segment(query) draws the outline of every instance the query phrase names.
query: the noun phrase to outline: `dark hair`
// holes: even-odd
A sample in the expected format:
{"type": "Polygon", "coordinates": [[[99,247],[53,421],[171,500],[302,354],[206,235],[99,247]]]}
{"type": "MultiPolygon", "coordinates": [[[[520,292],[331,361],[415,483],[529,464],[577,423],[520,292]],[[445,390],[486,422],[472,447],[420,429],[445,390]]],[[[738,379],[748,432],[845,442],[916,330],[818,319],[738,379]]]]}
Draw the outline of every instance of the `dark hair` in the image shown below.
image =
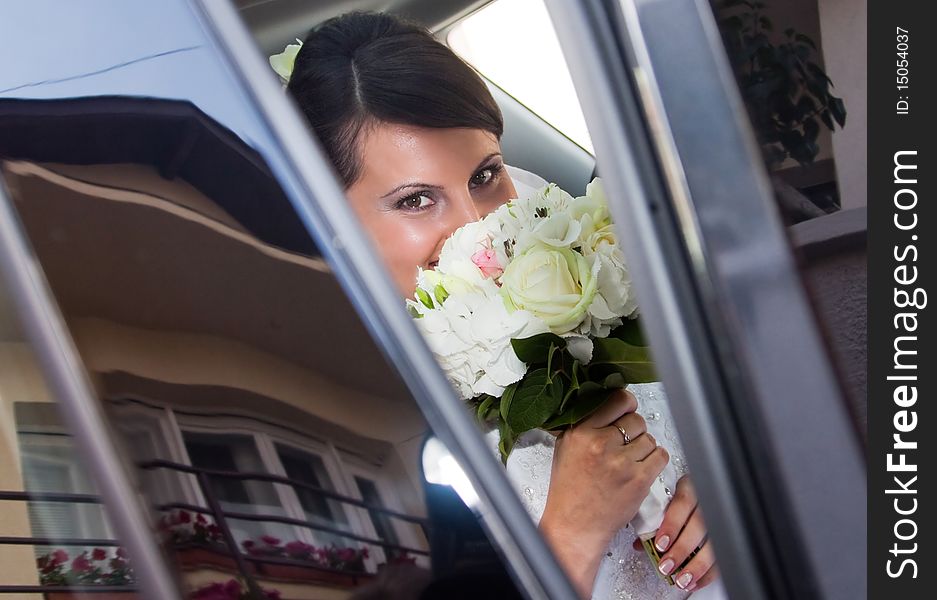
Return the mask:
{"type": "Polygon", "coordinates": [[[386,14],[353,12],[328,20],[310,32],[298,54],[288,86],[347,187],[356,181],[361,171],[358,139],[365,128],[378,122],[384,122],[435,128],[475,128],[493,133],[500,139],[503,129],[503,119],[499,108],[485,84],[474,70],[423,28],[386,14]]]}

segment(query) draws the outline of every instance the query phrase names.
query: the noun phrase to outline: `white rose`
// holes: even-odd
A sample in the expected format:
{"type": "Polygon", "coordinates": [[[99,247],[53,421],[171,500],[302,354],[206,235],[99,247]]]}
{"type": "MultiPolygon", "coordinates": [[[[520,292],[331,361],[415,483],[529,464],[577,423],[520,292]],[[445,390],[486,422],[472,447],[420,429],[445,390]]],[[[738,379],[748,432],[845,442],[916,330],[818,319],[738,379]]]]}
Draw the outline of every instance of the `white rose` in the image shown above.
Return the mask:
{"type": "Polygon", "coordinates": [[[537,245],[517,257],[507,266],[501,278],[501,291],[509,308],[529,311],[546,323],[554,333],[563,334],[577,329],[587,317],[587,311],[594,299],[597,285],[596,274],[582,255],[569,249],[537,245]]]}
{"type": "Polygon", "coordinates": [[[568,210],[574,198],[554,184],[550,184],[529,197],[515,200],[503,205],[485,219],[496,223],[492,245],[501,264],[506,264],[515,256],[523,253],[538,242],[559,247],[569,247],[579,236],[580,225],[570,218],[568,210]]]}

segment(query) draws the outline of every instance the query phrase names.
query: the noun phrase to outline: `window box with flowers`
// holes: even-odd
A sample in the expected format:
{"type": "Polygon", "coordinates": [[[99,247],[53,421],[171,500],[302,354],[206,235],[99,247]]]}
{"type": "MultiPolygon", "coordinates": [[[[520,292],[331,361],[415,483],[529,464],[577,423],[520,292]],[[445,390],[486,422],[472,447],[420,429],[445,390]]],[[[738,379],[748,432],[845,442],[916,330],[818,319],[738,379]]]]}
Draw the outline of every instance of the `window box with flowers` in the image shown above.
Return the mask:
{"type": "MultiPolygon", "coordinates": [[[[44,586],[57,587],[127,587],[135,585],[135,578],[125,550],[121,548],[114,549],[96,548],[90,551],[85,550],[71,557],[66,550],[59,548],[39,557],[37,563],[40,584],[44,586]]],[[[132,591],[103,590],[97,591],[51,591],[46,593],[47,600],[135,600],[139,597],[132,591]]]]}
{"type": "Polygon", "coordinates": [[[183,568],[212,567],[233,573],[237,572],[237,564],[226,544],[221,529],[207,517],[200,513],[193,514],[185,510],[177,510],[163,516],[159,522],[159,528],[165,540],[173,549],[176,561],[183,568]]]}
{"type": "Polygon", "coordinates": [[[359,585],[362,579],[370,578],[371,574],[367,573],[364,562],[370,555],[367,547],[358,548],[329,546],[320,548],[298,540],[285,543],[272,536],[262,536],[257,540],[245,540],[241,545],[248,556],[259,560],[253,561],[258,574],[263,576],[294,581],[312,581],[349,586],[359,585]],[[264,559],[284,560],[290,563],[274,562],[264,559]]]}

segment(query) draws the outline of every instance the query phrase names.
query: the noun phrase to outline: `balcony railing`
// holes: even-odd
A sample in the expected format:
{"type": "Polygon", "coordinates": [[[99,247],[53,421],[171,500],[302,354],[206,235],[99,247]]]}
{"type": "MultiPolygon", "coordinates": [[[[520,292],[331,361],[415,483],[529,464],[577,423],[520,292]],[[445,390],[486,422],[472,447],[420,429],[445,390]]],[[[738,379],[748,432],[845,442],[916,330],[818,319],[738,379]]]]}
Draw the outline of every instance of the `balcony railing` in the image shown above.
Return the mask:
{"type": "MultiPolygon", "coordinates": [[[[212,488],[211,477],[245,481],[259,481],[285,485],[309,491],[340,503],[408,522],[420,527],[425,537],[429,540],[428,523],[425,519],[378,506],[300,481],[267,473],[252,473],[205,469],[164,460],[153,460],[137,465],[144,470],[165,470],[194,476],[207,507],[181,502],[166,503],[155,507],[159,511],[181,510],[211,518],[218,527],[222,544],[213,546],[213,550],[231,558],[240,576],[257,597],[262,597],[255,576],[270,565],[299,567],[344,576],[356,583],[359,578],[368,574],[356,569],[338,569],[298,559],[241,552],[228,520],[237,520],[266,523],[278,523],[326,533],[383,549],[388,558],[394,552],[417,556],[429,556],[426,550],[393,543],[302,519],[273,515],[237,512],[223,509],[212,488]]],[[[120,542],[112,539],[0,536],[0,545],[23,545],[65,547],[120,547],[120,542]]],[[[0,594],[18,593],[75,592],[132,592],[137,590],[133,585],[76,585],[0,585],[0,594]]],[[[0,501],[51,502],[74,504],[101,504],[102,500],[96,495],[67,493],[16,491],[0,491],[0,501]]]]}

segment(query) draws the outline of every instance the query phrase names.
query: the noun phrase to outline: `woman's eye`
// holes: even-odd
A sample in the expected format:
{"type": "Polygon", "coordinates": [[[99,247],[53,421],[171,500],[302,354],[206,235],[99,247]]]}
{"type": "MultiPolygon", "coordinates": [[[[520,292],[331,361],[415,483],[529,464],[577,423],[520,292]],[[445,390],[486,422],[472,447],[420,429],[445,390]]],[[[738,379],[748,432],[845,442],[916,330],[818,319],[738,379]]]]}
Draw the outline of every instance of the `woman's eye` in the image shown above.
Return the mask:
{"type": "Polygon", "coordinates": [[[494,176],[494,170],[491,168],[485,168],[476,173],[472,178],[471,183],[474,186],[479,186],[484,185],[490,181],[494,176]]]}
{"type": "Polygon", "coordinates": [[[403,199],[399,204],[400,208],[408,210],[417,210],[427,208],[433,204],[433,200],[424,194],[418,194],[403,199]]]}

